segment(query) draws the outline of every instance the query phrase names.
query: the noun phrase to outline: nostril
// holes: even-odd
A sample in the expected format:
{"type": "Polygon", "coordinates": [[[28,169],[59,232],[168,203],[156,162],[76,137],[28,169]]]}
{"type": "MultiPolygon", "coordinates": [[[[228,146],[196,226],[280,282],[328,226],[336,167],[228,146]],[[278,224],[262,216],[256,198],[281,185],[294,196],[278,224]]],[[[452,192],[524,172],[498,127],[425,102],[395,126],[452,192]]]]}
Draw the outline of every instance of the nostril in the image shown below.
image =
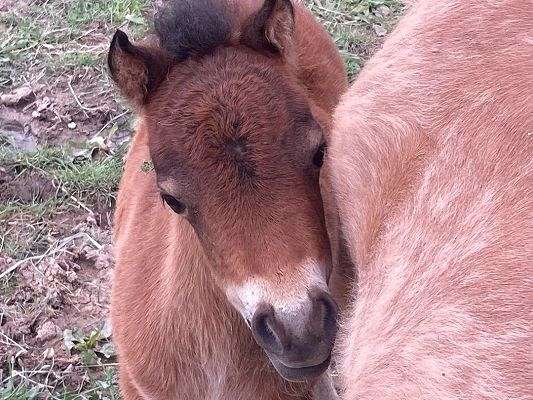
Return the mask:
{"type": "Polygon", "coordinates": [[[336,303],[328,296],[327,298],[320,298],[324,308],[324,326],[326,332],[331,332],[332,330],[336,330],[337,326],[337,314],[338,312],[336,303]]]}
{"type": "Polygon", "coordinates": [[[256,340],[263,348],[269,352],[278,354],[284,351],[288,344],[286,338],[285,332],[282,325],[276,320],[272,306],[265,306],[259,307],[252,319],[251,327],[253,335],[256,340]]]}
{"type": "Polygon", "coordinates": [[[331,339],[336,335],[337,327],[338,308],[335,302],[327,292],[321,290],[317,290],[310,293],[310,296],[313,302],[313,315],[312,317],[319,326],[319,331],[322,331],[325,337],[331,339]]]}
{"type": "Polygon", "coordinates": [[[261,339],[266,345],[271,346],[275,344],[276,338],[272,330],[269,325],[269,321],[270,315],[263,313],[259,314],[254,320],[253,330],[261,339]]]}

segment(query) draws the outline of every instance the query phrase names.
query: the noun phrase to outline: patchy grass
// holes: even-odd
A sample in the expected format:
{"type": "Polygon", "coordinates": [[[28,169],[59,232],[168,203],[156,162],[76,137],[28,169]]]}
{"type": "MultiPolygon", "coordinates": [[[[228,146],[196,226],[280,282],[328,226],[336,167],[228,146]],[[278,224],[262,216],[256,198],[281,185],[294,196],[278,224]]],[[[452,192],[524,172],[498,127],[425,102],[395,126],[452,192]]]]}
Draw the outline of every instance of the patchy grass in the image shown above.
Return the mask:
{"type": "MultiPolygon", "coordinates": [[[[30,199],[26,196],[21,197],[7,189],[0,197],[4,202],[0,206],[0,216],[4,214],[6,209],[21,207],[35,208],[36,215],[47,208],[47,202],[52,199],[63,200],[67,197],[72,198],[82,199],[87,207],[111,207],[114,201],[114,197],[122,172],[122,158],[125,152],[125,145],[113,153],[94,160],[84,153],[77,156],[73,156],[61,148],[51,148],[45,147],[33,152],[0,153],[0,163],[6,166],[14,178],[8,184],[15,185],[28,176],[34,177],[39,175],[45,182],[35,187],[30,199]],[[47,197],[41,192],[52,187],[56,190],[47,197]],[[45,198],[43,202],[38,200],[45,198]],[[42,187],[48,184],[47,188],[42,187]]],[[[48,206],[56,206],[56,202],[52,201],[48,206]]],[[[66,206],[72,206],[67,201],[66,206]]],[[[77,202],[77,207],[81,206],[77,202]]]]}
{"type": "MultiPolygon", "coordinates": [[[[29,86],[35,94],[36,99],[31,101],[23,111],[31,120],[31,130],[40,145],[62,143],[65,138],[83,139],[94,136],[103,127],[102,137],[110,132],[114,125],[104,126],[119,115],[123,117],[118,123],[123,124],[131,115],[116,95],[107,75],[105,58],[112,35],[117,28],[125,29],[135,38],[143,35],[149,27],[145,14],[150,13],[149,0],[51,0],[39,1],[21,0],[0,8],[0,41],[0,91],[9,91],[18,86],[29,86]],[[68,127],[71,122],[76,123],[75,128],[68,127]]],[[[129,129],[121,129],[121,135],[129,134],[129,129]]],[[[3,116],[0,109],[0,124],[3,116]]]]}
{"type": "Polygon", "coordinates": [[[351,79],[355,77],[366,61],[375,51],[379,47],[387,33],[391,31],[403,11],[403,4],[396,0],[306,0],[306,4],[323,23],[335,40],[346,61],[347,69],[351,79]]]}
{"type": "Polygon", "coordinates": [[[70,61],[78,61],[67,65],[74,67],[96,67],[98,63],[92,61],[101,59],[107,48],[110,32],[118,26],[123,26],[136,36],[142,35],[148,26],[143,14],[147,8],[148,0],[85,0],[51,1],[29,3],[21,2],[21,7],[0,15],[0,30],[2,37],[0,48],[0,87],[13,85],[34,80],[43,67],[51,67],[43,78],[48,78],[56,72],[64,72],[55,70],[58,59],[70,53],[70,61]]]}
{"type": "Polygon", "coordinates": [[[65,194],[85,200],[88,206],[93,207],[102,203],[111,206],[122,172],[122,157],[124,153],[124,146],[112,155],[106,156],[101,159],[93,160],[83,155],[74,157],[65,152],[63,148],[43,148],[33,153],[18,153],[4,164],[10,165],[17,170],[19,176],[24,173],[36,171],[40,172],[50,179],[57,181],[57,185],[65,190],[65,194]]]}
{"type": "Polygon", "coordinates": [[[113,154],[94,160],[87,155],[72,156],[63,148],[44,148],[29,153],[0,151],[0,164],[5,166],[4,182],[0,184],[0,219],[15,222],[0,227],[0,251],[12,258],[23,258],[42,250],[49,244],[46,239],[54,228],[54,224],[46,223],[61,215],[68,215],[72,213],[92,213],[96,211],[110,213],[114,203],[115,195],[122,172],[122,160],[126,146],[122,146],[113,154]]]}
{"type": "MultiPolygon", "coordinates": [[[[109,339],[111,331],[96,330],[86,333],[80,330],[72,331],[67,329],[64,333],[64,345],[71,354],[78,355],[85,370],[81,386],[76,389],[68,388],[53,370],[55,355],[53,349],[49,348],[44,351],[41,363],[32,370],[20,370],[14,362],[9,365],[7,373],[11,378],[5,380],[5,384],[0,387],[0,398],[4,400],[31,400],[40,398],[63,400],[95,400],[99,399],[116,400],[121,398],[117,387],[115,350],[109,339]],[[83,385],[83,381],[89,381],[90,385],[83,385]],[[38,378],[45,375],[44,381],[38,378]]],[[[70,374],[67,370],[64,374],[70,374]]],[[[22,347],[20,351],[25,351],[22,347]]]]}
{"type": "Polygon", "coordinates": [[[92,53],[88,52],[84,53],[76,52],[65,52],[56,59],[50,61],[49,67],[58,70],[65,70],[81,68],[88,67],[93,68],[97,68],[101,65],[102,59],[92,53]]]}
{"type": "Polygon", "coordinates": [[[74,28],[82,29],[88,24],[96,20],[107,22],[114,27],[122,24],[126,21],[130,21],[143,26],[145,22],[141,15],[145,10],[148,3],[144,0],[116,0],[112,1],[100,0],[95,1],[87,0],[74,0],[71,4],[66,13],[66,18],[69,25],[74,28]]]}
{"type": "Polygon", "coordinates": [[[47,0],[40,2],[22,0],[0,10],[0,92],[8,92],[21,84],[34,88],[35,99],[11,109],[0,107],[0,398],[12,400],[35,399],[119,399],[116,382],[116,363],[108,333],[103,334],[101,329],[106,317],[110,262],[110,221],[116,191],[122,171],[122,160],[126,147],[125,140],[131,131],[129,114],[115,97],[107,75],[104,59],[111,35],[119,26],[136,36],[141,36],[148,26],[144,16],[148,0],[47,0]],[[26,152],[17,147],[17,141],[28,134],[38,143],[34,150],[26,152]],[[93,142],[87,140],[95,137],[103,140],[93,142]]]}

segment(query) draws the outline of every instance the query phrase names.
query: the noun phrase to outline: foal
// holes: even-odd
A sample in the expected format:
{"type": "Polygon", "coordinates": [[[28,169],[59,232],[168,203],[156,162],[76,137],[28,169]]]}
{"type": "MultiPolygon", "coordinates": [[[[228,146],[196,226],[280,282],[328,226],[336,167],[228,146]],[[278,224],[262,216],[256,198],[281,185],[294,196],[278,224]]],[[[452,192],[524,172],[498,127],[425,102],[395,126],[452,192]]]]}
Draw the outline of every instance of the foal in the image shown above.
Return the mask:
{"type": "Polygon", "coordinates": [[[214,0],[181,0],[155,20],[158,43],[135,45],[119,30],[112,41],[108,58],[112,76],[124,95],[136,106],[141,120],[128,157],[118,197],[115,226],[116,264],[111,311],[120,364],[120,386],[125,399],[221,399],[242,400],[309,399],[311,383],[327,369],[336,328],[336,307],[329,294],[327,284],[331,264],[318,181],[324,149],[323,145],[333,109],[347,84],[343,63],[329,36],[306,9],[287,0],[243,1],[232,4],[214,0]]]}
{"type": "Polygon", "coordinates": [[[527,2],[516,0],[487,1],[483,0],[419,0],[364,70],[338,107],[323,174],[329,177],[340,216],[342,235],[357,266],[358,282],[351,311],[340,332],[340,368],[346,400],[438,399],[442,400],[525,399],[532,396],[533,211],[533,10],[527,2]]]}

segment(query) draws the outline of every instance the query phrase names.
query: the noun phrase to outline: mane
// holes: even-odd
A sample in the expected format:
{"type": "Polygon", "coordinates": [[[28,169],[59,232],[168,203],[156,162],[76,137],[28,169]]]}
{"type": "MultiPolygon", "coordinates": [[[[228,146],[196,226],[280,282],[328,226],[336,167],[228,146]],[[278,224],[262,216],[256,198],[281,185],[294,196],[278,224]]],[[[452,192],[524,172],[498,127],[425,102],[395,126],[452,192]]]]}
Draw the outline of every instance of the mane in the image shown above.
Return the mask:
{"type": "Polygon", "coordinates": [[[228,43],[230,38],[233,24],[232,8],[224,0],[171,0],[156,14],[154,22],[156,34],[159,38],[161,46],[181,62],[193,55],[201,56],[207,54],[217,47],[228,43]]]}

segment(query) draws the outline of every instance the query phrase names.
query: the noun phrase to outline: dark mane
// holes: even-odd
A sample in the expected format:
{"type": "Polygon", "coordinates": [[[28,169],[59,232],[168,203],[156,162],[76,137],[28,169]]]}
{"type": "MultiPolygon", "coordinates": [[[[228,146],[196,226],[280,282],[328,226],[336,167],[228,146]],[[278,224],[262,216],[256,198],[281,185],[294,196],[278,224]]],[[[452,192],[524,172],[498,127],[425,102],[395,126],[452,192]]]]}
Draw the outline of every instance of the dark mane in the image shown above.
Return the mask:
{"type": "Polygon", "coordinates": [[[231,34],[233,19],[230,6],[223,0],[170,0],[165,7],[156,14],[154,23],[156,32],[160,40],[161,46],[180,60],[184,60],[193,55],[203,55],[208,53],[216,47],[228,42],[231,34]]]}

